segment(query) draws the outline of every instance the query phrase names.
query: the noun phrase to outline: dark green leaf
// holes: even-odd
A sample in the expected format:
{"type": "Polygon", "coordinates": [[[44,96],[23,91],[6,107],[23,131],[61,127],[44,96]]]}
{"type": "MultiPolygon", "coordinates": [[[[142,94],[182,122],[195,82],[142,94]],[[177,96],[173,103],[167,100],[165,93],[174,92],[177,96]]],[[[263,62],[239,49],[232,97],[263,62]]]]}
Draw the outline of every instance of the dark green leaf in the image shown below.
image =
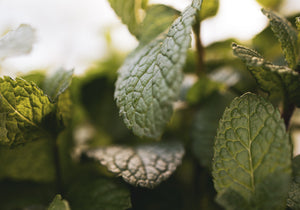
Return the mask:
{"type": "Polygon", "coordinates": [[[113,210],[123,210],[131,208],[130,194],[129,190],[122,184],[110,179],[104,178],[93,178],[91,179],[87,179],[79,181],[73,184],[71,188],[67,194],[70,205],[72,210],[94,210],[98,209],[113,210]]]}
{"type": "Polygon", "coordinates": [[[125,181],[133,185],[150,188],[154,188],[169,177],[176,169],[181,162],[184,153],[184,149],[180,143],[157,143],[156,144],[144,145],[134,147],[122,146],[111,146],[94,149],[87,152],[88,157],[96,159],[110,171],[120,176],[122,176],[125,181]]]}
{"type": "Polygon", "coordinates": [[[146,12],[146,16],[142,23],[142,29],[141,29],[143,33],[141,34],[140,41],[143,45],[148,43],[155,38],[160,34],[165,31],[170,27],[172,23],[180,14],[180,12],[175,9],[172,8],[165,5],[157,4],[159,5],[152,5],[147,8],[146,12]]]}
{"type": "Polygon", "coordinates": [[[293,181],[290,187],[287,202],[287,206],[294,210],[299,210],[300,208],[300,155],[299,155],[294,158],[292,163],[293,165],[293,181]]]}
{"type": "Polygon", "coordinates": [[[203,20],[205,19],[216,15],[218,11],[219,7],[219,0],[204,0],[202,5],[201,8],[200,15],[200,19],[203,20]]]}
{"type": "Polygon", "coordinates": [[[42,123],[45,117],[51,113],[54,109],[54,105],[50,103],[48,97],[33,83],[26,82],[25,80],[18,78],[14,80],[8,77],[3,77],[5,78],[0,78],[0,96],[1,130],[2,130],[0,134],[3,138],[0,139],[0,144],[9,145],[15,145],[35,140],[40,138],[46,135],[45,131],[42,127],[42,123]]]}
{"type": "Polygon", "coordinates": [[[48,210],[71,210],[67,201],[63,199],[62,199],[61,195],[58,194],[58,196],[57,194],[48,208],[48,210]]]}
{"type": "Polygon", "coordinates": [[[284,66],[278,66],[271,63],[263,59],[263,57],[255,51],[245,47],[234,44],[232,45],[234,54],[244,61],[249,68],[250,71],[256,80],[259,85],[261,89],[273,95],[278,95],[282,98],[286,98],[289,102],[293,102],[298,106],[300,106],[300,75],[295,71],[284,66]]]}
{"type": "Polygon", "coordinates": [[[281,47],[283,51],[286,60],[290,68],[292,68],[292,69],[297,65],[298,59],[297,31],[293,28],[291,24],[284,18],[273,12],[268,10],[262,9],[263,14],[267,16],[270,20],[271,28],[275,34],[281,44],[281,47]]]}
{"type": "Polygon", "coordinates": [[[174,21],[166,37],[162,39],[155,40],[143,47],[138,49],[126,59],[124,64],[119,71],[119,76],[116,85],[115,96],[117,104],[120,109],[120,115],[122,116],[127,127],[133,130],[134,134],[141,137],[147,137],[151,139],[158,139],[162,135],[165,125],[169,121],[172,114],[172,104],[178,96],[183,75],[181,70],[185,62],[187,50],[189,48],[191,39],[190,35],[195,16],[201,6],[201,1],[195,0],[182,14],[182,16],[174,21]]]}
{"type": "Polygon", "coordinates": [[[229,188],[230,189],[227,189],[221,193],[218,194],[216,198],[217,203],[218,203],[224,207],[225,207],[226,210],[242,210],[240,209],[246,210],[250,210],[250,206],[249,204],[241,194],[229,188]]]}
{"type": "Polygon", "coordinates": [[[60,94],[64,93],[71,83],[73,74],[73,70],[66,71],[65,69],[58,69],[55,73],[46,78],[43,85],[43,89],[45,93],[49,96],[51,100],[56,102],[60,94]]]}
{"type": "Polygon", "coordinates": [[[215,187],[219,195],[230,189],[241,195],[245,201],[254,206],[250,209],[263,209],[264,203],[274,202],[275,197],[277,208],[282,207],[285,203],[287,192],[287,188],[282,186],[288,186],[291,172],[291,159],[290,161],[291,147],[289,144],[289,138],[283,121],[280,117],[279,111],[263,98],[250,93],[246,93],[240,97],[233,100],[229,107],[225,111],[220,121],[214,148],[213,173],[215,187]]]}
{"type": "Polygon", "coordinates": [[[45,72],[41,70],[42,71],[34,71],[30,72],[25,75],[21,76],[23,79],[29,82],[34,82],[38,87],[42,89],[43,84],[46,77],[45,72]]]}

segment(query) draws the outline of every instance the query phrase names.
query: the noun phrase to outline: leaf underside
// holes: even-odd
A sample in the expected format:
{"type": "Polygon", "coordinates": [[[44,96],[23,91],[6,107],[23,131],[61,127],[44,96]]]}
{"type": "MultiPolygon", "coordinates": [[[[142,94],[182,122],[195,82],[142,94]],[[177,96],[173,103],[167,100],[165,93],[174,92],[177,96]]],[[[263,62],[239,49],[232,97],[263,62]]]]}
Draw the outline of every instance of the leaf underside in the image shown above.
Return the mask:
{"type": "Polygon", "coordinates": [[[122,177],[124,180],[132,185],[150,188],[154,188],[169,177],[176,169],[177,166],[179,165],[184,154],[184,150],[181,144],[177,143],[155,143],[157,144],[143,145],[135,147],[121,146],[112,146],[95,149],[87,152],[88,157],[96,159],[110,171],[122,177]]]}
{"type": "Polygon", "coordinates": [[[146,137],[152,139],[158,139],[162,135],[164,127],[169,120],[172,114],[172,104],[178,96],[183,75],[181,69],[185,62],[187,49],[189,48],[191,39],[190,35],[195,16],[201,6],[201,1],[194,1],[191,6],[185,10],[180,18],[176,19],[170,28],[168,33],[164,38],[155,40],[143,47],[136,49],[126,60],[124,64],[119,70],[119,76],[116,85],[115,96],[117,105],[127,127],[133,130],[133,133],[140,137],[146,137]]]}
{"type": "Polygon", "coordinates": [[[0,136],[2,137],[0,140],[0,144],[7,145],[14,145],[38,139],[45,135],[45,130],[41,126],[42,123],[45,117],[53,111],[54,107],[50,102],[47,96],[33,83],[26,82],[26,81],[17,77],[15,81],[9,77],[0,78],[0,115],[1,119],[0,128],[0,136]]]}
{"type": "MultiPolygon", "coordinates": [[[[284,206],[287,193],[286,185],[288,187],[291,170],[290,151],[289,138],[286,132],[283,121],[280,117],[280,113],[268,102],[261,97],[247,93],[235,99],[225,111],[219,123],[214,149],[213,171],[214,185],[219,195],[223,194],[228,190],[234,191],[242,196],[249,206],[255,207],[257,209],[263,209],[264,203],[272,203],[278,208],[284,206]],[[272,195],[269,194],[272,190],[272,195]]],[[[239,207],[243,209],[244,205],[239,207]]]]}

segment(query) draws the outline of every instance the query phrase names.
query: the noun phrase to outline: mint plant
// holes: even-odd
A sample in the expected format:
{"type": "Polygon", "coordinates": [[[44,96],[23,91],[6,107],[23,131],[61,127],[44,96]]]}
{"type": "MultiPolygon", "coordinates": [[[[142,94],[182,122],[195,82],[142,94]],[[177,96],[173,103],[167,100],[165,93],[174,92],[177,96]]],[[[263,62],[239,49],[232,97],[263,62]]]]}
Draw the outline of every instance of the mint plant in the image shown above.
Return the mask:
{"type": "MultiPolygon", "coordinates": [[[[203,46],[201,39],[201,21],[218,14],[219,0],[194,0],[182,12],[163,4],[149,4],[147,0],[108,0],[112,8],[129,31],[139,42],[138,47],[126,56],[109,46],[106,59],[97,62],[81,76],[74,75],[74,71],[61,68],[51,74],[36,70],[13,78],[4,75],[0,79],[0,209],[49,209],[53,210],[86,209],[277,209],[300,209],[299,156],[294,157],[293,147],[297,147],[296,136],[299,129],[300,83],[299,67],[300,35],[300,14],[287,19],[278,13],[282,1],[257,0],[261,5],[270,9],[262,9],[262,13],[269,19],[270,25],[244,45],[252,45],[249,49],[233,38],[203,46]],[[192,34],[196,45],[191,47],[192,34]]],[[[7,33],[0,41],[0,52],[2,59],[31,51],[35,31],[28,25],[21,25],[17,30],[7,33]]]]}

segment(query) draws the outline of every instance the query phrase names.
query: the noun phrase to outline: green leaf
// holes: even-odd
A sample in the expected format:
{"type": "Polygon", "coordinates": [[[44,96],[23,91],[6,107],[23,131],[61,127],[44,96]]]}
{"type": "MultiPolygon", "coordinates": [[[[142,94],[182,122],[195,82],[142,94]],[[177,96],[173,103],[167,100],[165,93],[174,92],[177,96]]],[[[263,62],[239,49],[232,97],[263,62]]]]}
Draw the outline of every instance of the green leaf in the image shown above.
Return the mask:
{"type": "Polygon", "coordinates": [[[296,17],[296,22],[297,30],[300,31],[300,17],[296,17]]]}
{"type": "Polygon", "coordinates": [[[58,96],[57,103],[57,108],[56,115],[58,120],[65,126],[69,125],[69,123],[72,118],[72,103],[71,98],[70,91],[67,90],[58,96]]]}
{"type": "Polygon", "coordinates": [[[8,178],[18,180],[29,180],[39,182],[50,182],[55,180],[55,170],[53,152],[53,141],[45,139],[40,139],[39,141],[29,142],[27,144],[15,147],[13,149],[5,147],[0,147],[0,179],[8,178]]]}
{"type": "Polygon", "coordinates": [[[33,28],[30,25],[22,24],[15,30],[8,32],[5,36],[0,39],[0,59],[3,59],[7,57],[16,56],[29,53],[32,49],[32,46],[35,41],[35,32],[33,28]]]}
{"type": "Polygon", "coordinates": [[[109,2],[111,6],[114,10],[116,14],[120,17],[123,23],[126,24],[130,32],[134,35],[138,37],[141,33],[139,25],[142,22],[143,18],[143,14],[142,16],[143,9],[147,3],[149,1],[145,0],[125,0],[127,1],[121,0],[109,0],[109,2]]]}
{"type": "Polygon", "coordinates": [[[156,39],[145,46],[134,51],[127,59],[119,71],[119,76],[116,85],[115,96],[117,104],[120,110],[120,115],[122,116],[127,127],[133,130],[133,133],[140,137],[146,137],[152,139],[158,139],[162,135],[165,125],[169,121],[172,114],[172,104],[178,96],[183,75],[181,70],[185,62],[187,50],[189,48],[191,39],[190,35],[196,14],[200,7],[202,1],[193,1],[192,5],[185,10],[180,18],[176,19],[172,25],[167,35],[164,39],[156,39]]]}
{"type": "Polygon", "coordinates": [[[130,191],[123,184],[119,183],[114,180],[106,178],[89,178],[91,179],[80,180],[73,184],[67,194],[72,210],[94,210],[98,209],[113,210],[123,210],[131,208],[130,191]]]}
{"type": "Polygon", "coordinates": [[[66,70],[62,68],[60,69],[59,69],[53,74],[46,78],[43,85],[43,89],[45,93],[49,96],[51,100],[56,102],[60,94],[64,93],[71,83],[74,70],[72,70],[66,71],[66,70]]]}
{"type": "Polygon", "coordinates": [[[30,72],[25,75],[23,75],[20,77],[28,82],[33,82],[40,88],[42,88],[45,78],[46,78],[45,71],[41,71],[43,70],[39,71],[34,71],[30,72]]]}
{"type": "Polygon", "coordinates": [[[207,18],[215,16],[217,14],[219,7],[219,0],[204,0],[202,6],[201,5],[200,18],[202,20],[207,19],[207,18]]]}
{"type": "Polygon", "coordinates": [[[272,9],[278,9],[280,5],[281,5],[284,0],[255,0],[264,7],[272,9]]]}
{"type": "Polygon", "coordinates": [[[289,66],[289,67],[293,69],[297,64],[298,60],[297,61],[298,57],[297,32],[288,21],[284,18],[273,12],[268,10],[262,9],[263,14],[267,16],[269,18],[270,22],[271,28],[280,42],[285,58],[289,66]]]}
{"type": "Polygon", "coordinates": [[[168,29],[172,23],[180,14],[181,13],[177,10],[162,4],[158,4],[156,5],[152,5],[148,7],[146,11],[146,15],[142,23],[141,30],[143,33],[141,34],[140,41],[142,44],[146,44],[168,29]]]}
{"type": "Polygon", "coordinates": [[[298,210],[300,209],[300,155],[299,155],[294,158],[292,163],[293,165],[293,181],[290,187],[287,202],[287,206],[291,208],[291,209],[298,210]]]}
{"type": "Polygon", "coordinates": [[[9,77],[0,78],[0,102],[1,124],[1,129],[2,131],[0,135],[4,135],[5,132],[5,137],[0,139],[0,144],[7,145],[15,145],[26,142],[36,140],[46,135],[45,130],[42,126],[42,124],[46,116],[50,114],[54,110],[54,105],[50,103],[48,97],[33,83],[26,82],[26,81],[17,77],[15,81],[9,77]]]}
{"type": "Polygon", "coordinates": [[[263,98],[249,93],[247,93],[235,99],[225,111],[219,123],[214,149],[213,170],[214,184],[218,194],[222,194],[228,190],[232,190],[241,195],[249,204],[253,206],[251,209],[263,209],[264,203],[271,203],[275,197],[277,208],[282,207],[285,203],[287,192],[287,187],[282,186],[289,186],[289,180],[291,172],[291,159],[290,161],[291,148],[288,135],[285,130],[285,126],[283,121],[280,117],[279,111],[263,98]]]}
{"type": "Polygon", "coordinates": [[[67,201],[63,199],[62,198],[60,194],[57,194],[50,205],[49,204],[48,210],[71,210],[67,201]]]}
{"type": "Polygon", "coordinates": [[[226,207],[227,210],[239,210],[241,209],[246,210],[250,210],[249,205],[249,204],[242,195],[241,195],[235,191],[229,188],[221,193],[218,194],[216,198],[216,202],[220,204],[221,206],[226,207]]]}
{"type": "Polygon", "coordinates": [[[134,147],[122,146],[111,146],[94,149],[87,152],[87,156],[95,159],[108,168],[108,170],[122,177],[124,180],[132,185],[150,188],[154,188],[169,177],[176,169],[176,168],[181,162],[184,153],[184,149],[181,144],[177,143],[155,143],[157,144],[142,145],[134,147]]]}
{"type": "Polygon", "coordinates": [[[192,144],[192,151],[202,166],[209,168],[211,168],[213,155],[213,150],[214,140],[217,131],[218,123],[226,107],[231,101],[234,97],[234,95],[228,92],[224,94],[216,93],[204,103],[195,114],[192,126],[191,134],[192,144]]]}
{"type": "Polygon", "coordinates": [[[281,96],[281,98],[286,98],[289,102],[293,102],[298,106],[300,106],[300,75],[295,71],[284,66],[278,66],[271,63],[263,59],[261,55],[255,51],[245,47],[234,44],[232,46],[234,54],[244,61],[249,68],[249,70],[256,80],[262,90],[263,90],[274,96],[277,95],[281,96]]]}

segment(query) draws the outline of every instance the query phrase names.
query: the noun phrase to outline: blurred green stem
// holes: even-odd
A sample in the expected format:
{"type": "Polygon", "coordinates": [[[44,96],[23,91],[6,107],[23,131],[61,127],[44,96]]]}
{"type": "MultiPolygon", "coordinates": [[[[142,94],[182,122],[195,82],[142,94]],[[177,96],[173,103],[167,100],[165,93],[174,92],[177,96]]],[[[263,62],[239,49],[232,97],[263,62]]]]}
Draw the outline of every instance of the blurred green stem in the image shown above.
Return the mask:
{"type": "Polygon", "coordinates": [[[199,18],[197,16],[195,26],[194,24],[193,29],[195,37],[196,46],[197,54],[196,53],[197,65],[196,73],[199,77],[204,74],[205,74],[204,55],[204,48],[201,41],[201,22],[199,18]]]}

